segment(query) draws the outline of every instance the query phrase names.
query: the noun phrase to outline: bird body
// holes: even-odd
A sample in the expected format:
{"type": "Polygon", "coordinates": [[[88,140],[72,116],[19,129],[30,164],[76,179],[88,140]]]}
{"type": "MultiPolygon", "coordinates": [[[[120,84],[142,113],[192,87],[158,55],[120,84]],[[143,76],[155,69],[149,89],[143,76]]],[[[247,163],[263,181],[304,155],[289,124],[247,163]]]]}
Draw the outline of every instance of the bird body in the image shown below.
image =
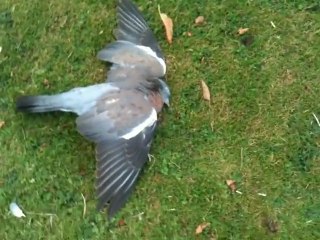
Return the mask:
{"type": "Polygon", "coordinates": [[[18,98],[16,106],[19,111],[28,112],[38,112],[61,111],[72,112],[78,115],[76,121],[78,131],[86,138],[96,144],[97,175],[96,188],[98,201],[97,208],[101,209],[109,202],[108,214],[111,218],[123,206],[132,192],[138,176],[147,159],[157,124],[157,115],[162,109],[165,104],[169,106],[170,90],[164,78],[166,71],[165,61],[159,46],[153,34],[137,8],[130,0],[118,0],[118,27],[116,31],[116,41],[107,45],[97,55],[99,60],[113,63],[108,73],[106,82],[90,86],[73,88],[69,91],[54,95],[24,96],[18,98]]]}

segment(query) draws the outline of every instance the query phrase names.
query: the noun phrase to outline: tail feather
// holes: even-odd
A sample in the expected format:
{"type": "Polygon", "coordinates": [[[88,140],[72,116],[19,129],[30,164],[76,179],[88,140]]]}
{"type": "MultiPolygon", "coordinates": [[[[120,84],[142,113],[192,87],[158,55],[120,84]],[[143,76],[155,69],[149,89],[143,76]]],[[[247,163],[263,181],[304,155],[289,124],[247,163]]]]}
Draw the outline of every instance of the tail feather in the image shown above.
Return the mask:
{"type": "Polygon", "coordinates": [[[57,111],[61,110],[61,106],[59,106],[56,102],[54,98],[54,96],[22,96],[17,99],[16,104],[16,108],[18,111],[35,113],[57,111]]]}
{"type": "Polygon", "coordinates": [[[35,113],[38,112],[46,112],[57,111],[72,112],[78,115],[80,115],[91,109],[94,105],[97,99],[98,99],[109,91],[113,91],[119,89],[111,84],[101,83],[103,84],[90,85],[92,86],[74,88],[66,92],[61,93],[53,95],[27,96],[23,96],[18,98],[16,102],[16,108],[18,111],[35,113]]]}

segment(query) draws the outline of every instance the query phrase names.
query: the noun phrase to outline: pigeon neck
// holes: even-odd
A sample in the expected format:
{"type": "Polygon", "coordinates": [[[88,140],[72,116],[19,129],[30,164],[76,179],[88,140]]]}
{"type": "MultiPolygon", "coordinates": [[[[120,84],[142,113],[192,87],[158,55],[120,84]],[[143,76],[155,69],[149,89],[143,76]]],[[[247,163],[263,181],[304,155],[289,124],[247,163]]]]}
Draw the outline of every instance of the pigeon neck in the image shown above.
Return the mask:
{"type": "Polygon", "coordinates": [[[163,103],[162,96],[158,93],[160,92],[150,92],[152,93],[148,95],[148,99],[157,112],[158,113],[162,110],[164,102],[163,103]]]}

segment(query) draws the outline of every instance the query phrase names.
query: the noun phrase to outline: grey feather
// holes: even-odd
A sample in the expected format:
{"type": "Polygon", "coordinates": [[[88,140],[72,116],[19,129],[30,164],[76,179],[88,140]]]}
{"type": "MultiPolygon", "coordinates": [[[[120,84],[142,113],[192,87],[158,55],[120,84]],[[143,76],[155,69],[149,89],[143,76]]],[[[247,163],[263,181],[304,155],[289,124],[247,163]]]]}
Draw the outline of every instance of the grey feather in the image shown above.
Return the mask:
{"type": "MultiPolygon", "coordinates": [[[[117,41],[107,45],[104,49],[103,49],[97,54],[98,59],[120,65],[126,67],[126,69],[130,70],[130,66],[129,68],[128,65],[134,67],[141,68],[141,73],[144,73],[145,77],[148,78],[156,77],[160,77],[164,76],[165,72],[165,65],[164,61],[156,56],[151,55],[140,47],[130,42],[126,41],[117,41]]],[[[110,70],[113,71],[113,69],[110,70]]]]}
{"type": "Polygon", "coordinates": [[[119,138],[124,135],[129,133],[136,126],[148,118],[153,110],[154,109],[141,92],[129,90],[122,90],[124,89],[107,94],[101,97],[91,109],[77,118],[76,122],[79,132],[90,140],[97,143],[109,139],[119,138]]]}
{"type": "Polygon", "coordinates": [[[18,98],[16,102],[16,110],[24,112],[46,112],[57,111],[72,112],[80,115],[86,112],[94,106],[97,99],[99,99],[103,94],[107,94],[118,89],[115,85],[108,83],[104,83],[85,87],[81,87],[72,89],[66,92],[54,95],[28,96],[23,96],[18,98]]]}
{"type": "Polygon", "coordinates": [[[109,217],[111,217],[124,205],[131,193],[135,185],[138,176],[141,170],[148,158],[148,155],[156,126],[156,123],[145,129],[133,138],[128,140],[120,139],[111,139],[98,143],[96,151],[97,163],[97,180],[96,187],[98,199],[98,203],[97,208],[100,209],[104,207],[108,202],[110,203],[108,211],[109,213],[109,217]]]}
{"type": "Polygon", "coordinates": [[[118,28],[116,32],[116,36],[118,40],[123,40],[131,42],[135,44],[149,47],[156,53],[159,58],[165,59],[160,49],[160,47],[153,33],[150,29],[149,26],[144,19],[141,13],[135,5],[129,0],[119,0],[118,3],[117,13],[118,17],[118,28]]]}

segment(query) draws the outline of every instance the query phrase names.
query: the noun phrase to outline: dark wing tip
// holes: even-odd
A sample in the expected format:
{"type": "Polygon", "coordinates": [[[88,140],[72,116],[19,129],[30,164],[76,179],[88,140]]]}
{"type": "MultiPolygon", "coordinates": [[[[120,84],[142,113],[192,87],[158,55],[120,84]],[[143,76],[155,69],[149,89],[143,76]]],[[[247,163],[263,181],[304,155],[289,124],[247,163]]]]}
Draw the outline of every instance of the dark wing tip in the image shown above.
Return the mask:
{"type": "MultiPolygon", "coordinates": [[[[98,197],[97,202],[97,210],[102,210],[109,202],[108,213],[109,219],[111,218],[124,206],[133,190],[141,168],[144,162],[142,158],[136,158],[135,151],[139,152],[136,145],[132,145],[126,142],[129,140],[120,139],[118,140],[108,141],[102,142],[97,144],[96,152],[97,162],[97,169],[96,192],[98,197]],[[129,150],[125,147],[129,146],[129,150]],[[133,152],[133,155],[129,154],[133,152]]],[[[140,142],[140,139],[136,139],[140,142]]]]}
{"type": "MultiPolygon", "coordinates": [[[[111,186],[108,184],[102,188],[98,188],[97,191],[98,196],[97,209],[102,210],[109,202],[108,211],[108,218],[110,219],[114,217],[114,216],[125,204],[133,191],[136,181],[140,171],[135,170],[134,172],[132,171],[133,174],[127,175],[122,179],[117,182],[111,186]],[[104,188],[109,188],[109,190],[105,192],[105,193],[101,195],[101,191],[104,191],[104,188]]],[[[112,178],[111,181],[114,181],[114,178],[112,178]]]]}
{"type": "Polygon", "coordinates": [[[147,24],[142,15],[135,5],[130,1],[126,0],[120,0],[118,3],[117,11],[118,23],[118,27],[117,36],[118,40],[125,40],[130,41],[134,43],[139,44],[142,36],[145,32],[150,31],[148,24],[147,24]]]}
{"type": "Polygon", "coordinates": [[[111,202],[109,207],[108,210],[108,217],[109,219],[113,218],[116,214],[126,203],[128,199],[133,191],[134,187],[134,184],[132,187],[122,194],[117,197],[111,202]]]}
{"type": "Polygon", "coordinates": [[[109,202],[108,211],[109,220],[124,206],[134,189],[140,172],[147,159],[156,126],[156,122],[152,126],[148,127],[136,136],[127,140],[123,139],[103,141],[97,144],[96,152],[97,164],[97,176],[96,189],[98,198],[97,205],[97,209],[102,210],[109,202]]]}
{"type": "Polygon", "coordinates": [[[133,4],[131,0],[119,0],[117,9],[118,23],[118,27],[115,33],[117,40],[122,40],[132,42],[132,43],[149,47],[155,52],[156,52],[157,56],[163,59],[164,58],[159,46],[150,28],[139,9],[133,4]]]}

